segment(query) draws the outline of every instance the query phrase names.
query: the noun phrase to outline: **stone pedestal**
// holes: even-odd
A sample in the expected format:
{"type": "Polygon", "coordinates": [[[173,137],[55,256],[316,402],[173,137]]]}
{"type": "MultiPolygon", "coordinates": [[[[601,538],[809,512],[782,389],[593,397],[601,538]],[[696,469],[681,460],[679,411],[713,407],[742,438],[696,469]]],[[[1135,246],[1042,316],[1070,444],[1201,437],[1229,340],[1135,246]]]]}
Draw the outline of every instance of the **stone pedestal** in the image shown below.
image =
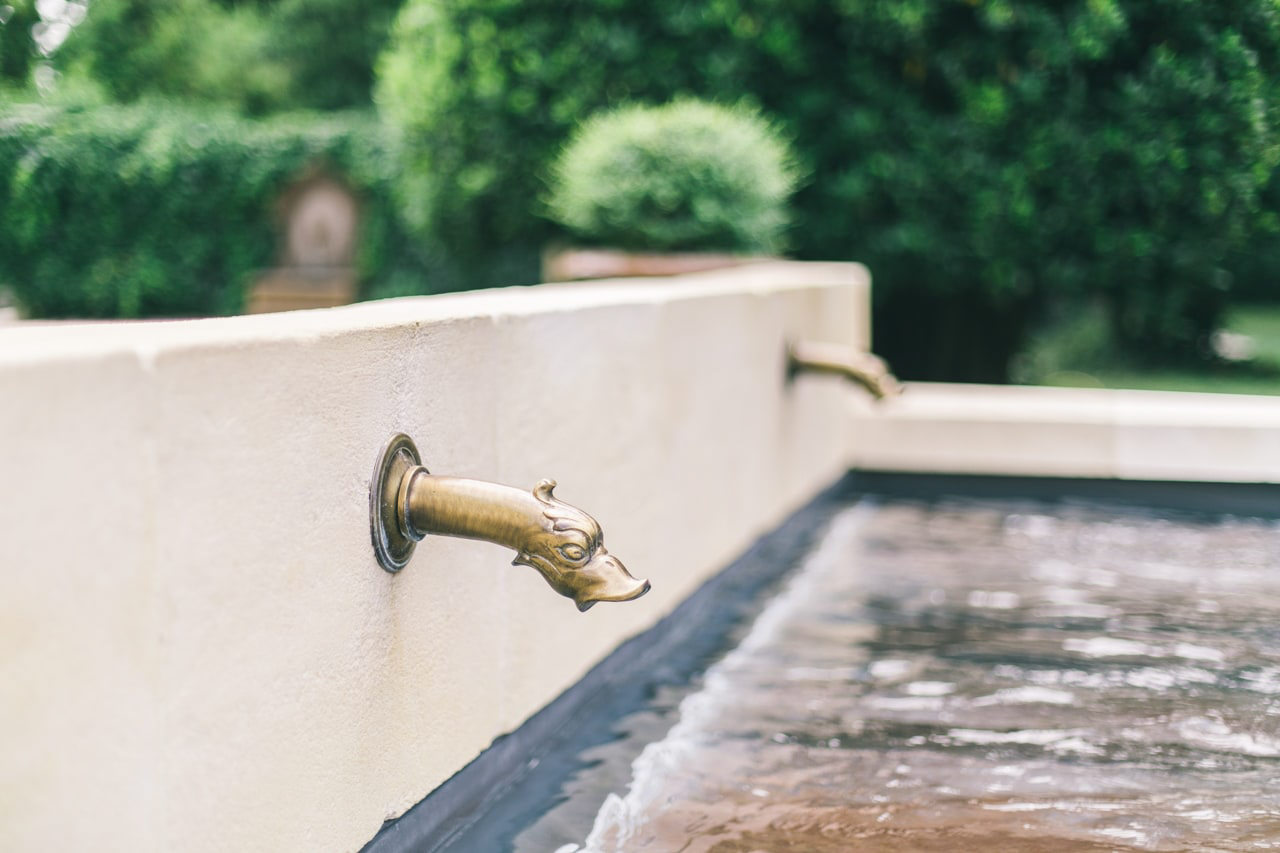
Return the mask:
{"type": "Polygon", "coordinates": [[[358,282],[353,264],[359,220],[358,200],[346,186],[327,173],[316,171],[297,182],[284,193],[279,203],[279,214],[283,235],[279,266],[263,272],[249,290],[244,313],[261,313],[343,305],[355,300],[358,282]]]}
{"type": "Polygon", "coordinates": [[[244,312],[250,314],[339,306],[351,303],[355,299],[357,282],[355,271],[350,268],[297,268],[282,267],[268,270],[261,275],[249,293],[244,312]]]}
{"type": "Polygon", "coordinates": [[[544,252],[542,260],[542,281],[552,282],[590,279],[680,275],[775,259],[758,256],[725,253],[703,252],[651,253],[601,248],[571,248],[555,247],[544,252]]]}

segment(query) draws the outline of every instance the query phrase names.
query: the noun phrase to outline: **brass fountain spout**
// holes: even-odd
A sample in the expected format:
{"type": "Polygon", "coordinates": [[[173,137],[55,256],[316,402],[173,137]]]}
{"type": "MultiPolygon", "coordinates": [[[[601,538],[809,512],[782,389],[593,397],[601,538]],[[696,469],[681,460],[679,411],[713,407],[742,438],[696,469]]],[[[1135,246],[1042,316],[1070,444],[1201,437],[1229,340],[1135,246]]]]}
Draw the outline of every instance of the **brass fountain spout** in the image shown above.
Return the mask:
{"type": "Polygon", "coordinates": [[[534,567],[558,593],[573,599],[582,612],[600,601],[625,601],[637,598],[649,591],[649,581],[634,578],[618,559],[605,550],[600,526],[589,514],[554,497],[555,481],[545,479],[529,491],[472,479],[432,475],[423,467],[416,447],[409,437],[400,433],[392,438],[380,453],[371,484],[370,504],[373,544],[380,566],[394,573],[407,563],[418,541],[430,534],[482,540],[507,546],[517,552],[513,564],[534,567]]]}
{"type": "Polygon", "coordinates": [[[834,375],[848,379],[862,386],[878,400],[902,394],[902,386],[885,361],[871,353],[838,344],[811,342],[794,342],[787,346],[787,375],[789,380],[801,373],[816,373],[834,375]]]}

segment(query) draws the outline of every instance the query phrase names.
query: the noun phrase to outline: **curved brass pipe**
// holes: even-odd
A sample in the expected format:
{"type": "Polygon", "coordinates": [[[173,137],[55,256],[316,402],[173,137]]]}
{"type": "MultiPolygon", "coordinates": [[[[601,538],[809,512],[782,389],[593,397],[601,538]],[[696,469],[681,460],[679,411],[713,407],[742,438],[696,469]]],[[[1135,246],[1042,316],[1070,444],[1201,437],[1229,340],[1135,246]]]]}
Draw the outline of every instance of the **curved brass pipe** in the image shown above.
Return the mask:
{"type": "Polygon", "coordinates": [[[620,561],[604,548],[601,528],[592,516],[554,497],[555,481],[543,480],[530,491],[477,480],[433,475],[422,465],[416,448],[410,438],[400,433],[392,438],[380,453],[371,485],[371,519],[373,542],[378,561],[387,571],[396,572],[406,564],[417,542],[429,534],[482,540],[504,545],[517,551],[513,564],[536,568],[556,591],[574,600],[583,612],[599,601],[625,601],[640,597],[650,589],[649,581],[633,578],[620,561]]]}
{"type": "Polygon", "coordinates": [[[893,374],[885,361],[872,353],[837,344],[813,342],[794,342],[787,346],[787,374],[789,381],[801,373],[816,373],[840,376],[861,385],[878,400],[901,394],[903,389],[900,382],[893,374]]]}

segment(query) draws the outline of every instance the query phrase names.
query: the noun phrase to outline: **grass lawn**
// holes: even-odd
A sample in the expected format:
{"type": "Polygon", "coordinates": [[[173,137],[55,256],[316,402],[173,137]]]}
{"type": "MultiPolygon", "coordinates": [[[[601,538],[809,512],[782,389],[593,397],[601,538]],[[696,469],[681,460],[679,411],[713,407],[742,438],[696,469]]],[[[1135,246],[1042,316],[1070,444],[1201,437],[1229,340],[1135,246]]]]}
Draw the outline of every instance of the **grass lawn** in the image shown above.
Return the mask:
{"type": "Polygon", "coordinates": [[[1280,395],[1280,305],[1241,305],[1231,309],[1224,330],[1252,337],[1254,357],[1250,361],[1205,368],[1197,371],[1181,370],[1143,370],[1128,368],[1103,369],[1082,373],[1063,371],[1047,377],[1045,384],[1080,387],[1095,387],[1271,395],[1280,395]]]}
{"type": "Polygon", "coordinates": [[[1227,319],[1227,330],[1254,337],[1256,359],[1280,370],[1280,305],[1255,305],[1253,306],[1238,306],[1231,311],[1227,319]]]}

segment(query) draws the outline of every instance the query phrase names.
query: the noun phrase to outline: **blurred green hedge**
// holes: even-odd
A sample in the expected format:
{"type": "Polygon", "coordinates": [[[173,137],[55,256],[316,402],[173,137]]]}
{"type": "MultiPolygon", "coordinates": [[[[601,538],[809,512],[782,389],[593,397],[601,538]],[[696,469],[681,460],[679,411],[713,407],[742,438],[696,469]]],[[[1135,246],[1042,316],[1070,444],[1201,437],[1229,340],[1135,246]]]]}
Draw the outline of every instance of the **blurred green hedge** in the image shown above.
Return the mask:
{"type": "Polygon", "coordinates": [[[755,111],[683,99],[658,107],[628,106],[594,116],[581,126],[553,164],[549,207],[552,218],[566,226],[578,240],[591,244],[650,251],[723,251],[772,254],[781,251],[788,218],[787,203],[798,177],[787,145],[774,127],[755,111]]]}
{"type": "Polygon", "coordinates": [[[388,118],[403,128],[419,190],[413,194],[415,222],[466,258],[482,259],[490,246],[537,248],[557,231],[536,217],[549,163],[577,121],[597,110],[629,101],[663,102],[681,94],[728,102],[748,97],[783,122],[813,180],[796,196],[795,249],[802,258],[853,258],[868,263],[875,277],[877,346],[907,378],[1001,380],[1044,314],[1077,303],[1100,304],[1116,347],[1136,357],[1167,362],[1199,358],[1227,299],[1235,253],[1257,223],[1260,190],[1280,158],[1275,81],[1280,80],[1280,10],[1272,0],[875,0],[729,0],[703,5],[674,0],[575,0],[570,5],[533,0],[408,0],[381,64],[378,98],[388,118]]]}
{"type": "Polygon", "coordinates": [[[274,203],[281,191],[311,167],[324,166],[342,176],[360,197],[362,218],[357,265],[365,295],[391,295],[425,290],[427,262],[401,227],[395,195],[400,161],[394,140],[370,114],[294,115],[262,121],[164,103],[78,110],[14,105],[0,110],[0,283],[13,290],[26,314],[35,317],[130,317],[227,314],[241,309],[245,287],[255,271],[273,264],[277,251],[274,203]]]}

